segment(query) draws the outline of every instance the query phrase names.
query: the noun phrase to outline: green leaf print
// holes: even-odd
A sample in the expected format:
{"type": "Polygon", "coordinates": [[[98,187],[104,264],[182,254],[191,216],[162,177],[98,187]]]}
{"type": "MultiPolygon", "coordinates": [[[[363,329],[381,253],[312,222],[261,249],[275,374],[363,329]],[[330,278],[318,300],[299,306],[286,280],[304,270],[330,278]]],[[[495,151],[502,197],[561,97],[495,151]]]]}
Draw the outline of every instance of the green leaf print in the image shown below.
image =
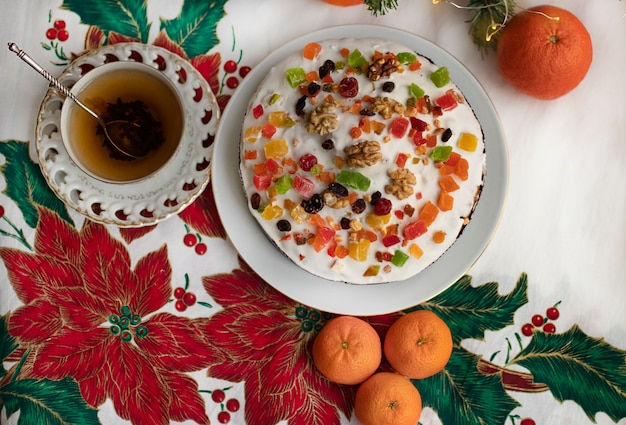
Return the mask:
{"type": "Polygon", "coordinates": [[[13,381],[0,388],[0,397],[5,403],[7,418],[19,410],[20,415],[18,425],[44,424],[49,425],[91,425],[100,424],[96,410],[88,406],[82,397],[77,383],[68,377],[60,381],[26,379],[13,381]]]}
{"type": "Polygon", "coordinates": [[[219,43],[216,30],[218,22],[225,16],[224,6],[227,0],[199,1],[185,0],[180,14],[177,18],[170,20],[161,19],[161,29],[166,31],[168,37],[179,45],[185,52],[189,58],[193,58],[197,56],[205,54],[219,43]]]}
{"type": "Polygon", "coordinates": [[[3,360],[15,350],[18,346],[16,340],[9,334],[8,329],[8,315],[0,316],[0,378],[4,377],[7,373],[3,365],[3,360]]]}
{"type": "Polygon", "coordinates": [[[5,164],[0,167],[0,172],[4,173],[7,184],[6,195],[16,203],[22,212],[25,221],[31,228],[35,228],[38,222],[39,216],[36,205],[44,206],[54,211],[63,219],[73,226],[74,224],[68,213],[64,204],[54,193],[47,184],[38,165],[31,160],[28,151],[28,142],[10,140],[8,141],[0,141],[0,155],[5,156],[5,164]]]}
{"type": "Polygon", "coordinates": [[[482,340],[486,330],[499,330],[514,323],[514,315],[519,308],[528,302],[527,292],[528,282],[527,276],[525,273],[520,276],[513,291],[506,295],[498,295],[498,283],[492,281],[474,288],[471,284],[471,276],[467,275],[463,276],[451,287],[437,296],[419,305],[414,309],[425,309],[433,311],[447,323],[452,332],[453,342],[457,345],[464,339],[470,338],[482,340]]]}
{"type": "Polygon", "coordinates": [[[615,422],[626,416],[626,352],[607,344],[603,338],[592,338],[586,334],[576,324],[568,331],[561,334],[552,334],[536,331],[529,344],[510,362],[524,367],[530,371],[537,382],[545,383],[558,401],[572,400],[578,403],[592,421],[597,412],[604,412],[615,422]]]}
{"type": "Polygon", "coordinates": [[[112,1],[90,0],[64,0],[60,8],[71,11],[79,15],[81,19],[81,23],[98,27],[104,32],[106,36],[112,31],[138,40],[143,43],[147,43],[150,29],[150,25],[147,21],[147,4],[146,0],[118,0],[112,1]]]}
{"type": "Polygon", "coordinates": [[[485,376],[478,371],[477,364],[481,357],[468,352],[464,348],[455,347],[451,357],[445,369],[434,376],[417,381],[413,381],[422,396],[424,405],[430,407],[436,411],[443,424],[481,425],[488,424],[504,424],[510,412],[520,405],[504,390],[500,376],[485,376]]]}

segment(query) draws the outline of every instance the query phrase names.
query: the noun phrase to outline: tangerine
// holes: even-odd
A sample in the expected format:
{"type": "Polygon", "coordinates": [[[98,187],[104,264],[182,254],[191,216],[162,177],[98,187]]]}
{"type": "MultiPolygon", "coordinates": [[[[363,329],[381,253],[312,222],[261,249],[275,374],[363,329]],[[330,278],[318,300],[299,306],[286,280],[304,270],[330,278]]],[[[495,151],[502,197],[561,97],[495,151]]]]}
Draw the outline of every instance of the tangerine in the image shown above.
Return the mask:
{"type": "Polygon", "coordinates": [[[335,383],[353,385],[363,382],[377,370],[382,360],[382,346],[380,337],[374,328],[367,322],[359,318],[351,316],[338,316],[328,321],[315,338],[312,349],[313,360],[318,370],[327,378],[335,383]]]}
{"type": "Polygon", "coordinates": [[[550,100],[565,95],[576,87],[585,77],[592,61],[592,44],[590,35],[580,20],[569,11],[554,6],[544,5],[521,11],[508,22],[501,31],[497,47],[498,66],[503,77],[513,86],[521,92],[539,99],[550,100]]]}
{"type": "Polygon", "coordinates": [[[379,372],[373,375],[360,385],[356,393],[354,405],[354,411],[355,415],[362,425],[414,425],[418,423],[422,409],[422,400],[419,391],[407,378],[391,372],[379,372]]]}
{"type": "Polygon", "coordinates": [[[453,343],[451,332],[447,324],[433,312],[426,310],[417,310],[400,317],[391,325],[385,337],[383,348],[385,357],[394,370],[403,375],[413,379],[422,379],[434,375],[443,369],[451,356],[453,343]]]}

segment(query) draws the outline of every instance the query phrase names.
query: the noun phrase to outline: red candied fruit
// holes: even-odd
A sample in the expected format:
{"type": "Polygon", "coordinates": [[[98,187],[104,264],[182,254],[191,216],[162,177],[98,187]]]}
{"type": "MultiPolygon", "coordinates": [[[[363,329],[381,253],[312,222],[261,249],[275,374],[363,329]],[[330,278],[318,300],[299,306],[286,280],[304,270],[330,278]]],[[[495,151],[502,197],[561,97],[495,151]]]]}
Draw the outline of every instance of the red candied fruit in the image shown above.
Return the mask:
{"type": "Polygon", "coordinates": [[[392,204],[390,200],[386,198],[380,198],[380,199],[374,206],[374,214],[378,215],[379,216],[384,216],[390,213],[392,208],[392,204]]]}
{"type": "Polygon", "coordinates": [[[358,93],[359,88],[357,79],[353,77],[347,77],[342,79],[339,85],[339,91],[340,95],[344,97],[349,98],[355,97],[358,93]]]}
{"type": "Polygon", "coordinates": [[[298,163],[301,169],[305,171],[310,171],[318,162],[318,161],[315,155],[306,153],[299,158],[298,163]]]}
{"type": "Polygon", "coordinates": [[[428,125],[427,123],[415,117],[410,117],[411,128],[412,128],[419,132],[422,132],[426,130],[428,125]]]}
{"type": "Polygon", "coordinates": [[[391,124],[389,130],[391,134],[397,138],[403,138],[409,126],[409,120],[403,117],[397,117],[391,124]]]}
{"type": "Polygon", "coordinates": [[[263,115],[264,111],[263,106],[259,104],[260,105],[255,106],[252,111],[253,115],[254,118],[257,119],[261,117],[263,115]]]}

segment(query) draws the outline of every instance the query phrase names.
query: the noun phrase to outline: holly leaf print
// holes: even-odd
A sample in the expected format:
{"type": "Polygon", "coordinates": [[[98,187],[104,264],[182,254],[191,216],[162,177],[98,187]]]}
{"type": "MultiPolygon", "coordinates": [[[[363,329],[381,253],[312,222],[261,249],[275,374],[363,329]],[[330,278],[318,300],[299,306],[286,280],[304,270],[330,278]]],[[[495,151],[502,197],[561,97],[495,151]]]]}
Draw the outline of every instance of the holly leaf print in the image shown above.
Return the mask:
{"type": "Polygon", "coordinates": [[[37,205],[44,206],[55,212],[64,220],[73,226],[74,224],[68,213],[64,204],[50,189],[45,180],[38,165],[31,160],[28,151],[28,142],[11,140],[0,142],[0,155],[5,156],[5,164],[0,167],[0,171],[4,174],[7,186],[6,195],[14,201],[20,209],[24,217],[25,222],[32,228],[36,228],[39,218],[37,205]]]}
{"type": "Polygon", "coordinates": [[[4,402],[8,418],[17,411],[21,411],[17,424],[28,424],[43,423],[51,425],[91,425],[100,424],[96,410],[88,406],[82,397],[77,382],[69,378],[58,381],[28,379],[12,381],[0,389],[0,397],[4,402]]]}
{"type": "Polygon", "coordinates": [[[424,406],[428,406],[436,411],[442,423],[447,424],[461,423],[467,425],[504,424],[511,411],[519,406],[518,402],[511,398],[504,389],[500,378],[496,375],[487,377],[479,372],[477,366],[480,357],[456,346],[445,369],[434,376],[417,381],[413,381],[422,396],[424,406]]]}
{"type": "Polygon", "coordinates": [[[431,310],[444,320],[452,330],[453,342],[457,345],[464,339],[470,338],[482,340],[486,330],[499,330],[514,323],[514,314],[522,306],[528,302],[527,291],[528,284],[526,273],[520,276],[513,291],[506,295],[498,295],[498,283],[492,281],[474,288],[471,284],[471,276],[467,275],[463,276],[451,287],[439,295],[425,302],[414,308],[431,310]]]}
{"type": "Polygon", "coordinates": [[[165,30],[169,38],[181,47],[189,58],[193,58],[206,53],[219,43],[216,30],[218,22],[225,16],[224,6],[227,0],[198,1],[184,0],[180,15],[176,18],[169,20],[161,19],[161,30],[165,30]]]}
{"type": "Polygon", "coordinates": [[[626,352],[610,345],[602,338],[589,337],[575,324],[569,331],[561,334],[552,334],[541,332],[535,332],[530,343],[510,362],[524,367],[530,371],[537,382],[545,383],[558,401],[572,400],[581,406],[591,421],[595,422],[594,417],[598,412],[605,412],[615,423],[626,416],[626,352]]]}
{"type": "Polygon", "coordinates": [[[90,0],[64,0],[61,9],[69,10],[79,15],[82,23],[88,25],[92,25],[100,28],[108,38],[109,32],[115,32],[144,43],[148,42],[148,37],[151,24],[147,22],[147,5],[146,0],[118,0],[112,1],[90,0]]]}
{"type": "Polygon", "coordinates": [[[0,316],[0,378],[4,377],[7,373],[3,365],[3,360],[8,357],[11,353],[17,349],[18,345],[15,338],[10,335],[8,331],[8,315],[0,316]]]}

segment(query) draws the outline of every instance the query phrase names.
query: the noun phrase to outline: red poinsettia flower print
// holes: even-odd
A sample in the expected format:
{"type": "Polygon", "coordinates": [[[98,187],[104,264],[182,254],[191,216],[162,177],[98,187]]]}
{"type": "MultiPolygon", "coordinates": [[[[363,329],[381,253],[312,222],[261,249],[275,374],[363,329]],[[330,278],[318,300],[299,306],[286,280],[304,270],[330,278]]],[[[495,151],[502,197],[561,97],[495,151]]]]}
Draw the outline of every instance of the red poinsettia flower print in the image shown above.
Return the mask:
{"type": "MultiPolygon", "coordinates": [[[[224,308],[206,320],[203,329],[214,351],[208,370],[209,376],[234,382],[245,381],[245,415],[247,423],[258,425],[273,425],[286,419],[290,425],[324,425],[341,424],[340,413],[350,418],[352,414],[355,386],[336,385],[325,378],[316,370],[311,357],[311,345],[318,330],[334,316],[302,305],[280,293],[267,284],[246,265],[242,263],[240,270],[234,270],[232,274],[221,274],[203,278],[205,290],[224,308]]],[[[387,315],[367,319],[380,333],[384,332],[397,316],[387,315]]]]}
{"type": "Polygon", "coordinates": [[[196,320],[157,311],[168,302],[171,292],[171,272],[166,245],[140,258],[132,270],[130,256],[124,245],[109,234],[105,226],[86,220],[81,230],[77,231],[53,212],[40,207],[40,218],[36,231],[34,253],[5,248],[0,249],[0,256],[7,267],[9,279],[23,305],[11,314],[8,329],[21,346],[30,348],[27,373],[30,378],[60,380],[70,376],[76,380],[86,401],[95,408],[110,398],[118,415],[135,423],[163,424],[190,419],[202,424],[210,423],[197,385],[186,373],[205,368],[210,361],[206,338],[199,330],[196,320]]]}

